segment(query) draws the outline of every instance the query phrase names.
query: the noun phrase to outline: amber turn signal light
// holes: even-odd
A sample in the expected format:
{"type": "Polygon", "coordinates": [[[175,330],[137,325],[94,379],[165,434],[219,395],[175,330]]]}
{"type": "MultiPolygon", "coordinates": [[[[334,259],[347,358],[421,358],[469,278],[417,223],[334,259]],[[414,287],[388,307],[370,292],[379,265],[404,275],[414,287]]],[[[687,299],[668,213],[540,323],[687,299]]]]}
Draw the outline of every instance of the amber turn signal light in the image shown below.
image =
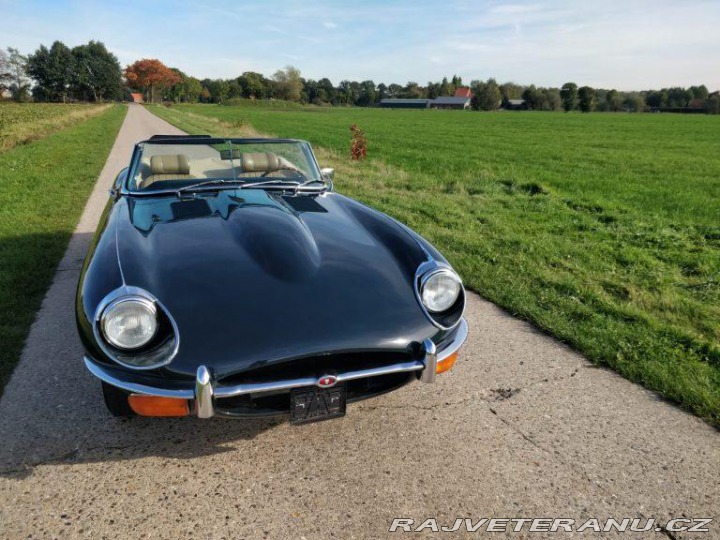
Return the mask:
{"type": "Polygon", "coordinates": [[[129,405],[135,413],[142,416],[157,417],[178,417],[187,416],[189,413],[188,401],[184,399],[161,397],[136,394],[132,394],[128,398],[129,405]]]}
{"type": "Polygon", "coordinates": [[[451,369],[454,365],[458,358],[458,352],[455,352],[437,363],[436,373],[439,374],[447,371],[451,369]]]}

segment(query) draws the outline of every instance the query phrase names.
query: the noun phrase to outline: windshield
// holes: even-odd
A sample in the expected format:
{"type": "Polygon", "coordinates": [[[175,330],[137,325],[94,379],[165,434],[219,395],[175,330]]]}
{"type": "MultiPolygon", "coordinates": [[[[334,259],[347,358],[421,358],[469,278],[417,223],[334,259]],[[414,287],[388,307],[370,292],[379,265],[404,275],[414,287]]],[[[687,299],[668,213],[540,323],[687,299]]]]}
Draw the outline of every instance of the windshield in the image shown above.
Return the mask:
{"type": "Polygon", "coordinates": [[[252,140],[232,139],[213,139],[208,138],[171,141],[166,139],[161,142],[147,141],[138,145],[127,186],[131,192],[151,192],[182,189],[202,184],[220,185],[224,182],[256,184],[285,182],[299,184],[320,179],[320,174],[309,144],[301,141],[252,140]]]}

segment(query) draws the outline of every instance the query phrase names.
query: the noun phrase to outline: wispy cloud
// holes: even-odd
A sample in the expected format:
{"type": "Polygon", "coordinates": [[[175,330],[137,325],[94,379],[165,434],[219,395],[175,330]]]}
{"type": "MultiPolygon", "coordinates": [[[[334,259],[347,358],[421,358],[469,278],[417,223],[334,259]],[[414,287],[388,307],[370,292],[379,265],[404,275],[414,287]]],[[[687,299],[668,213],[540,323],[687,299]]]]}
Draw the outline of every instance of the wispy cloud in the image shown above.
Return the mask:
{"type": "Polygon", "coordinates": [[[323,21],[323,26],[327,29],[335,29],[339,26],[335,23],[330,21],[325,21],[324,23],[323,21]]]}

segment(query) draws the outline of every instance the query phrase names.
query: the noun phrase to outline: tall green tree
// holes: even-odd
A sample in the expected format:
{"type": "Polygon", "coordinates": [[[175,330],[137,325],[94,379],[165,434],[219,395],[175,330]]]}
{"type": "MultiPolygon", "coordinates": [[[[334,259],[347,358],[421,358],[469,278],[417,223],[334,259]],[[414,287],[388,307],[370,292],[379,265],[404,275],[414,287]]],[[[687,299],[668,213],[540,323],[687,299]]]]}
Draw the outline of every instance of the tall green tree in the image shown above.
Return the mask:
{"type": "Polygon", "coordinates": [[[492,77],[485,82],[477,82],[473,87],[473,92],[472,105],[473,109],[487,111],[496,110],[499,106],[502,98],[502,94],[496,81],[492,77]]]}
{"type": "Polygon", "coordinates": [[[283,70],[277,70],[273,76],[275,87],[274,93],[276,98],[289,101],[299,101],[301,97],[301,93],[303,86],[300,71],[296,68],[289,65],[283,70]]]}
{"type": "Polygon", "coordinates": [[[530,85],[522,92],[522,97],[528,110],[537,110],[541,109],[542,99],[542,95],[534,85],[530,85]]]}
{"type": "Polygon", "coordinates": [[[561,110],[562,106],[562,100],[560,95],[560,91],[556,88],[543,88],[542,91],[543,102],[542,103],[542,109],[549,111],[557,111],[561,110]]]}
{"type": "Polygon", "coordinates": [[[193,77],[188,77],[183,81],[184,93],[186,102],[191,103],[197,103],[201,94],[203,88],[201,82],[197,78],[193,77]]]}
{"type": "Polygon", "coordinates": [[[623,103],[624,107],[629,111],[634,112],[643,112],[645,109],[645,101],[643,97],[640,93],[636,92],[631,92],[626,94],[623,103]]]}
{"type": "Polygon", "coordinates": [[[439,88],[438,96],[449,96],[453,95],[454,91],[454,85],[449,84],[447,77],[444,77],[441,82],[439,88]]]}
{"type": "Polygon", "coordinates": [[[124,88],[122,70],[117,57],[108,50],[102,42],[91,41],[87,44],[72,48],[73,64],[73,70],[70,85],[70,94],[76,99],[87,101],[103,101],[114,100],[122,98],[124,88]]]}
{"type": "Polygon", "coordinates": [[[521,99],[523,92],[525,88],[522,86],[511,82],[507,82],[500,85],[499,88],[500,89],[503,101],[514,99],[521,99]]]}
{"type": "Polygon", "coordinates": [[[594,105],[594,101],[595,95],[593,88],[588,86],[584,86],[578,89],[578,103],[579,109],[583,112],[587,113],[592,111],[594,105]]]}
{"type": "Polygon", "coordinates": [[[705,84],[697,86],[692,86],[688,89],[692,95],[694,99],[700,99],[705,100],[709,97],[709,92],[705,84]]]}
{"type": "Polygon", "coordinates": [[[208,101],[212,103],[222,103],[229,97],[230,87],[228,81],[221,79],[202,79],[202,86],[208,90],[210,96],[208,101]]]}
{"type": "Polygon", "coordinates": [[[27,57],[22,55],[16,48],[8,47],[7,52],[0,49],[0,92],[9,91],[15,101],[26,101],[30,99],[29,86],[29,80],[26,75],[27,61],[27,57]]]}
{"type": "Polygon", "coordinates": [[[378,102],[388,97],[389,93],[388,86],[383,83],[380,83],[377,87],[377,100],[378,102]]]}
{"type": "Polygon", "coordinates": [[[336,103],[336,90],[334,86],[331,81],[327,78],[323,78],[318,81],[318,99],[320,102],[320,104],[329,103],[333,104],[336,103]]]}
{"type": "Polygon", "coordinates": [[[419,86],[417,82],[409,81],[403,89],[402,93],[402,97],[409,99],[420,99],[424,97],[423,89],[419,86]]]}
{"type": "Polygon", "coordinates": [[[607,91],[605,98],[607,105],[606,110],[610,111],[615,112],[621,111],[623,107],[623,99],[621,95],[614,89],[607,91]]]}
{"type": "Polygon", "coordinates": [[[440,96],[440,87],[441,87],[440,83],[429,81],[426,88],[427,99],[434,99],[440,96]]]}
{"type": "Polygon", "coordinates": [[[74,67],[74,58],[70,49],[60,41],[55,41],[49,49],[42,44],[34,54],[28,55],[27,71],[28,75],[35,80],[36,84],[32,94],[40,101],[66,101],[73,78],[74,67]]]}
{"type": "Polygon", "coordinates": [[[355,104],[359,106],[365,106],[365,107],[373,105],[375,103],[377,95],[376,84],[371,80],[367,80],[360,83],[360,92],[357,100],[355,104]]]}
{"type": "Polygon", "coordinates": [[[714,92],[708,95],[705,106],[705,109],[708,114],[716,114],[714,115],[720,114],[720,92],[714,92]]]}
{"type": "Polygon", "coordinates": [[[688,89],[680,87],[675,87],[667,89],[668,102],[668,106],[674,108],[682,108],[687,107],[690,101],[693,97],[693,93],[688,89]]]}
{"type": "Polygon", "coordinates": [[[562,102],[563,109],[567,112],[575,110],[577,102],[577,94],[578,92],[576,83],[569,82],[564,84],[560,91],[562,102]]]}
{"type": "Polygon", "coordinates": [[[268,81],[262,74],[254,72],[244,72],[237,80],[241,87],[242,87],[243,97],[255,99],[264,99],[269,97],[269,86],[268,81]]]}
{"type": "Polygon", "coordinates": [[[0,93],[6,90],[8,90],[12,80],[12,77],[10,69],[9,56],[4,50],[0,49],[0,93]]]}
{"type": "Polygon", "coordinates": [[[236,79],[231,79],[227,81],[228,86],[227,99],[239,98],[243,97],[243,88],[236,79]]]}

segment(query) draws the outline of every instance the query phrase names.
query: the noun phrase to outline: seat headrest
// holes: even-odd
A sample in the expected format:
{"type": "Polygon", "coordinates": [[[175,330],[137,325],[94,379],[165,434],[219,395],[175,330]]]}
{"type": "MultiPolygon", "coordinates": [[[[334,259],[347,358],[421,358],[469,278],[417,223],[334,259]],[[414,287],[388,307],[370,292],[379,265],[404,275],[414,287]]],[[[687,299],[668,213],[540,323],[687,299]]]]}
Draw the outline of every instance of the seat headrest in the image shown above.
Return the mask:
{"type": "Polygon", "coordinates": [[[268,153],[245,153],[241,154],[241,167],[243,172],[253,173],[254,172],[268,172],[277,170],[280,168],[281,164],[280,158],[274,153],[266,152],[268,153]]]}
{"type": "Polygon", "coordinates": [[[158,174],[189,174],[190,172],[188,157],[182,154],[175,155],[156,155],[151,157],[151,171],[153,175],[158,174]]]}

